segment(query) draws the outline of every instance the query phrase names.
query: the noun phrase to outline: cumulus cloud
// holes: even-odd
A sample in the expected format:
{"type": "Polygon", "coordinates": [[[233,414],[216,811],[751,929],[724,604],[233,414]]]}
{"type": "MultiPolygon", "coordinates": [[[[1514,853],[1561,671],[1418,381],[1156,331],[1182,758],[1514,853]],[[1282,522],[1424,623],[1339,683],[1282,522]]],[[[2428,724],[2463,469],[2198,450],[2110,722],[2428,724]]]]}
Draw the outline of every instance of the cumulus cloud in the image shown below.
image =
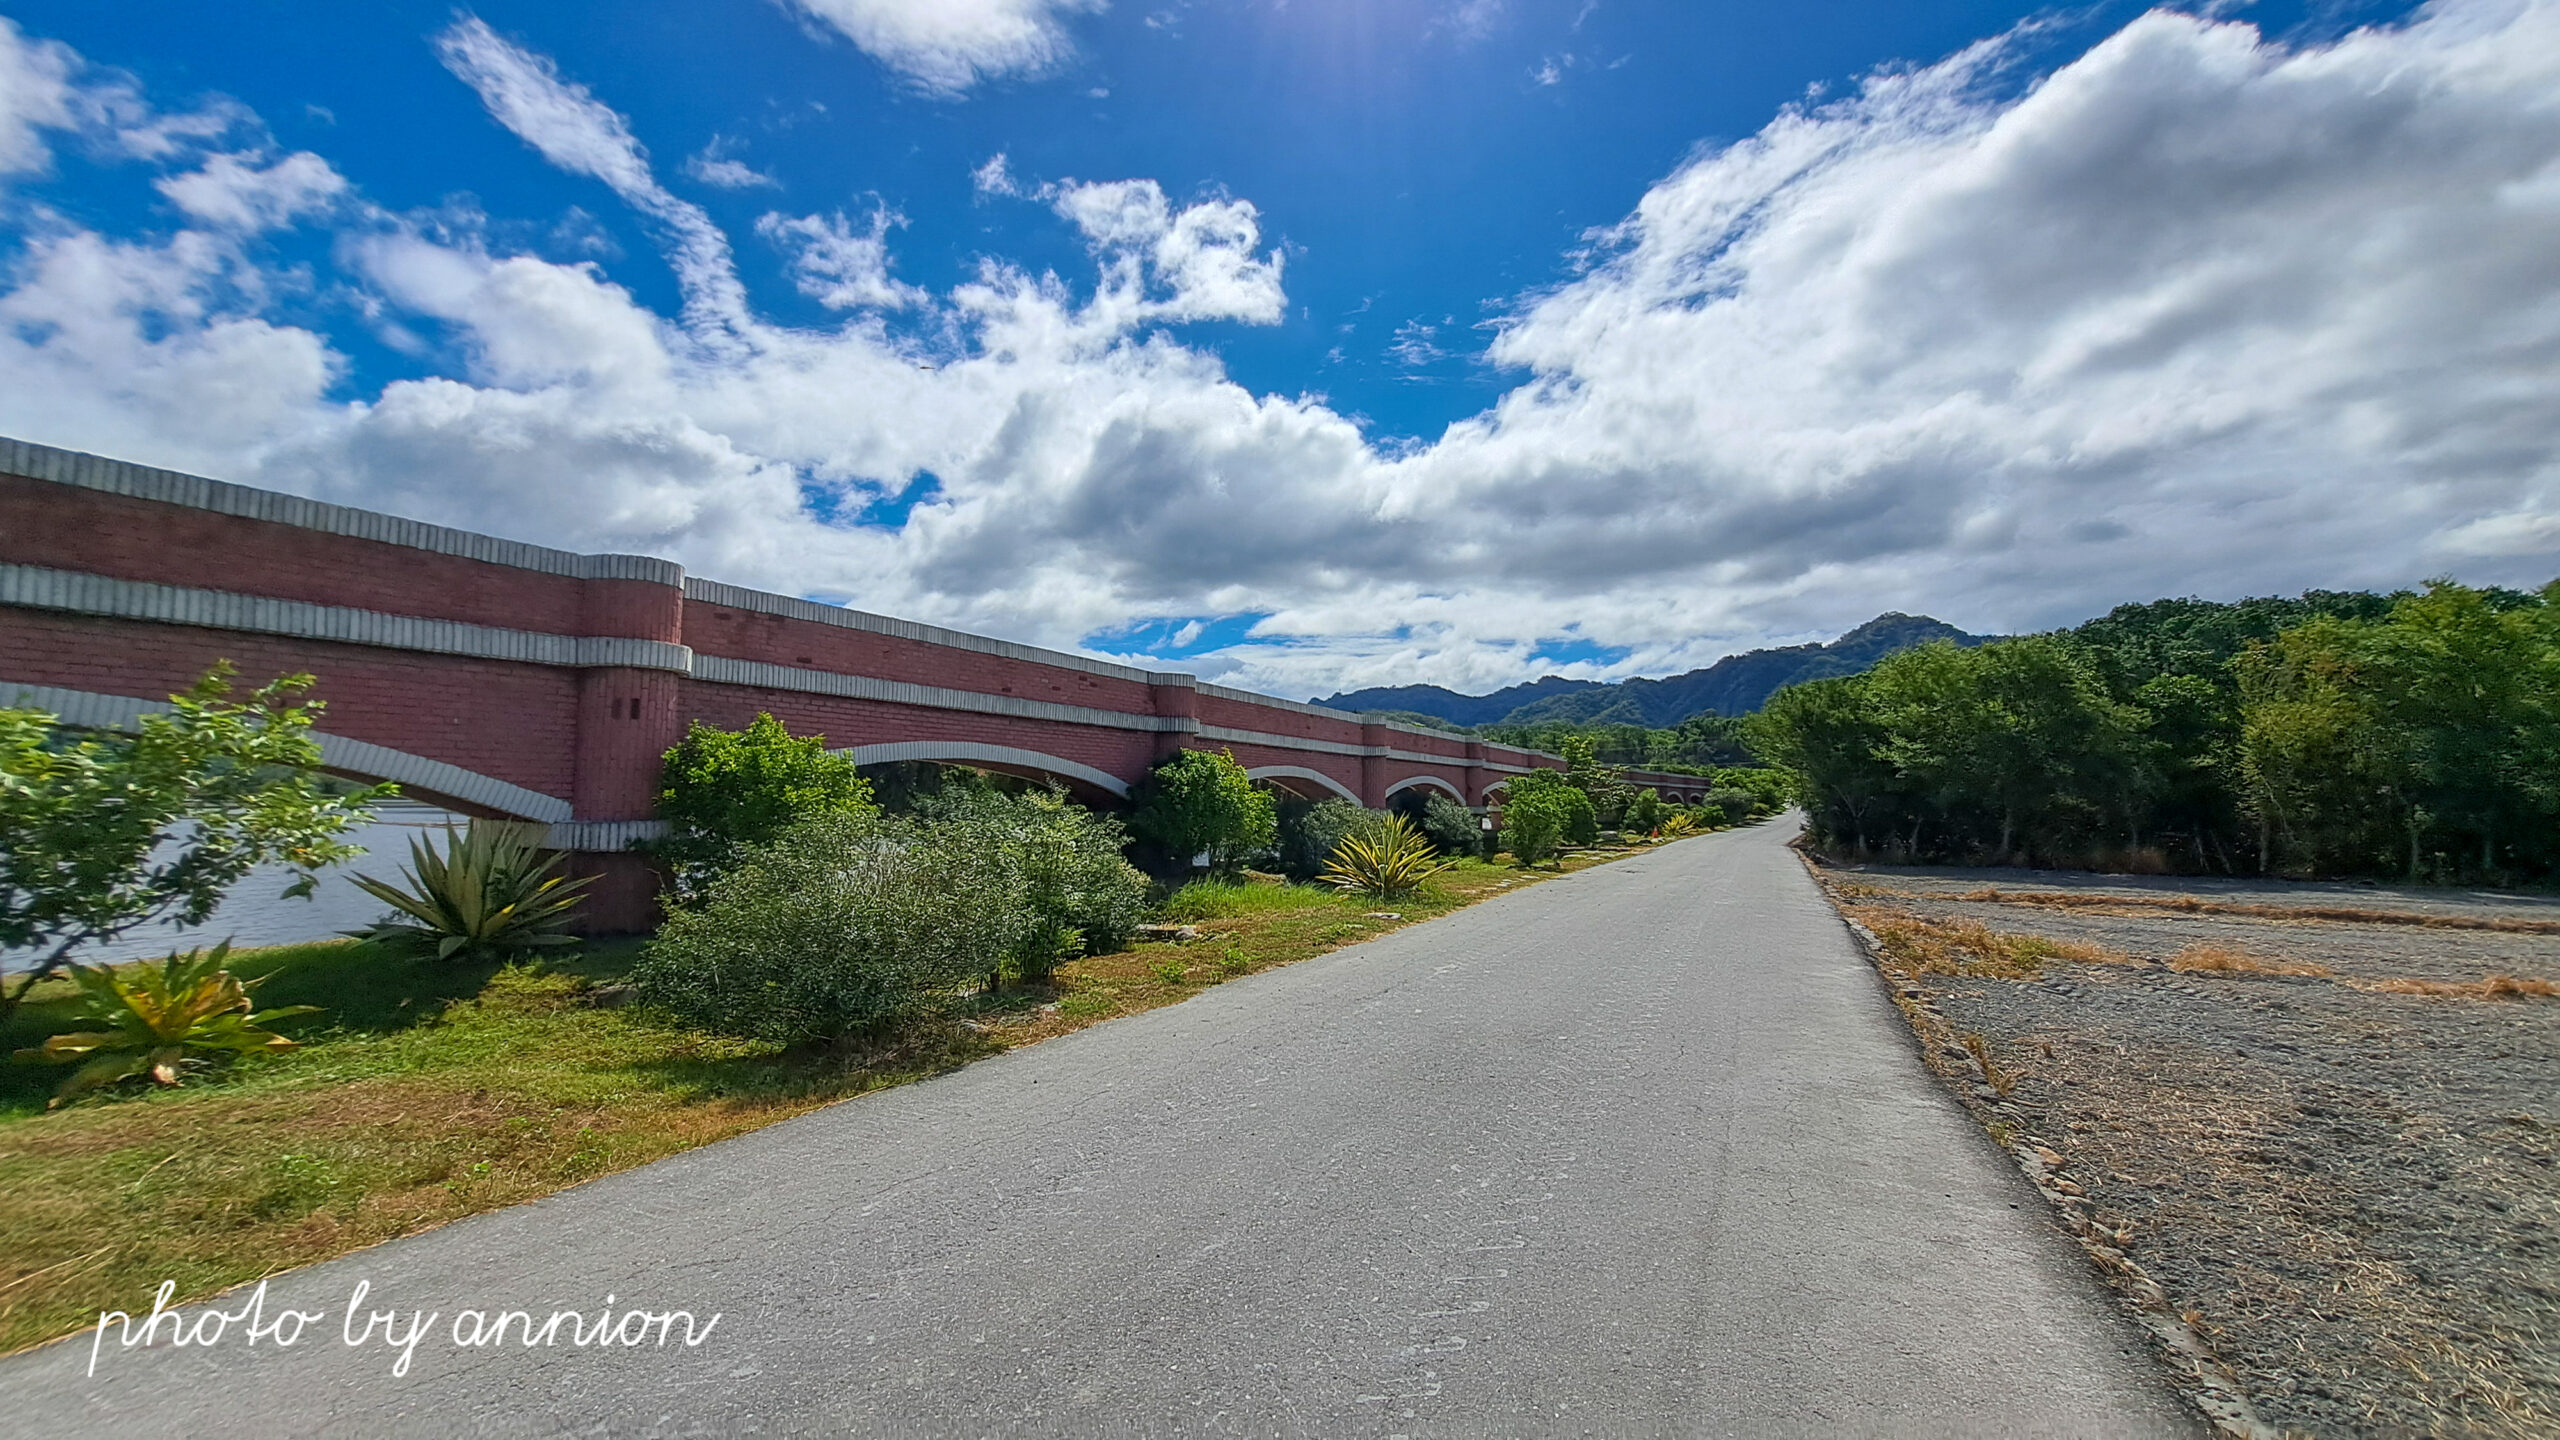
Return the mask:
{"type": "Polygon", "coordinates": [[[791,271],[800,290],[831,309],[901,308],[923,302],[923,291],[890,279],[887,232],[904,220],[883,208],[875,211],[866,227],[858,231],[842,212],[790,218],[771,212],[759,218],[757,232],[791,252],[791,271]]]}
{"type": "MultiPolygon", "coordinates": [[[[2064,623],[2128,598],[2411,581],[2448,567],[2474,580],[2539,582],[2560,565],[2560,2],[2454,0],[2400,25],[2289,49],[2238,23],[2153,13],[2038,79],[2009,40],[1874,77],[1844,101],[1798,109],[1664,177],[1551,288],[1516,301],[1482,358],[1521,377],[1494,407],[1432,439],[1376,440],[1318,400],[1251,393],[1178,326],[1280,318],[1284,272],[1248,201],[1220,196],[1180,205],[1149,179],[1026,186],[991,162],[978,188],[1042,202],[1087,245],[1090,275],[1035,274],[996,259],[943,295],[892,280],[895,214],[767,216],[797,286],[848,315],[835,329],[788,327],[757,314],[709,217],[667,194],[624,118],[544,61],[465,20],[438,43],[493,116],[562,170],[599,180],[660,227],[688,300],[683,316],[657,316],[603,268],[505,252],[467,223],[387,217],[337,195],[344,277],[383,310],[456,336],[450,373],[333,401],[339,361],[324,338],[276,319],[242,225],[201,206],[174,235],[114,240],[34,210],[0,300],[0,430],[582,549],[665,552],[706,574],[1056,645],[1157,620],[1263,614],[1247,640],[1183,663],[1288,695],[1416,677],[1482,689],[1545,671],[1660,674],[1744,646],[1831,632],[1887,608],[1933,611],[1976,630],[2064,623]],[[931,474],[936,496],[892,528],[850,518],[931,474]],[[1539,656],[1559,636],[1625,648],[1623,661],[1555,666],[1539,656]]],[[[203,175],[242,146],[173,141],[168,176],[203,175]]],[[[128,103],[110,134],[176,132],[128,103]]]]}
{"type": "Polygon", "coordinates": [[[157,180],[158,190],[194,220],[238,230],[257,230],[289,225],[304,216],[325,213],[348,189],[346,180],[322,158],[309,152],[295,152],[260,167],[255,156],[233,152],[213,155],[197,170],[157,180]]]}
{"type": "Polygon", "coordinates": [[[1035,74],[1052,68],[1073,51],[1062,21],[1066,16],[1102,11],[1107,0],[792,0],[803,12],[844,35],[861,49],[927,93],[956,98],[983,81],[1014,74],[1035,74]]]}

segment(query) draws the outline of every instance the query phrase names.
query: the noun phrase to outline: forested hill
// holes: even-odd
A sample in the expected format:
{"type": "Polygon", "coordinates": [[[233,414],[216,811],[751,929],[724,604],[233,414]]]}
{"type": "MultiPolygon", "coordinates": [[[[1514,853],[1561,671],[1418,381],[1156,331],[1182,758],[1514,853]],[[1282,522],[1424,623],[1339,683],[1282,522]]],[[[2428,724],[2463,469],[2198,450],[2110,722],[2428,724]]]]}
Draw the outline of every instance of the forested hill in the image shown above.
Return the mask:
{"type": "Polygon", "coordinates": [[[1711,666],[1662,679],[1636,679],[1608,684],[1551,676],[1481,696],[1468,696],[1434,685],[1379,687],[1339,693],[1313,703],[1351,711],[1403,711],[1433,716],[1466,726],[1554,721],[1668,727],[1702,711],[1734,716],[1755,711],[1780,687],[1796,682],[1862,672],[1892,653],[1943,638],[1968,647],[1992,638],[1969,634],[1932,618],[1887,612],[1830,642],[1757,650],[1726,657],[1711,666]]]}

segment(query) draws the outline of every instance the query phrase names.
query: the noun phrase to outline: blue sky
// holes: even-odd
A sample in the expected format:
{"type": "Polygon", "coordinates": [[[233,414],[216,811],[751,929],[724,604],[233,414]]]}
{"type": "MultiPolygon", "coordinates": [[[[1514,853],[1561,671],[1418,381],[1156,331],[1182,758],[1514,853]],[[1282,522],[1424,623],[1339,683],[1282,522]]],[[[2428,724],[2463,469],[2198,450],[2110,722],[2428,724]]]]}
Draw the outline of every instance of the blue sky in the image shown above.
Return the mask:
{"type": "Polygon", "coordinates": [[[0,431],[582,548],[669,552],[706,574],[1044,642],[1165,660],[1289,694],[1422,678],[1481,690],[1539,673],[1662,674],[1746,645],[1834,633],[1885,607],[1928,611],[1978,631],[2062,623],[2127,598],[2465,576],[2537,583],[2560,565],[2548,398],[2552,276],[2555,28],[2550,5],[2137,7],[1359,0],[784,0],[747,4],[0,3],[0,257],[7,261],[0,431]]]}

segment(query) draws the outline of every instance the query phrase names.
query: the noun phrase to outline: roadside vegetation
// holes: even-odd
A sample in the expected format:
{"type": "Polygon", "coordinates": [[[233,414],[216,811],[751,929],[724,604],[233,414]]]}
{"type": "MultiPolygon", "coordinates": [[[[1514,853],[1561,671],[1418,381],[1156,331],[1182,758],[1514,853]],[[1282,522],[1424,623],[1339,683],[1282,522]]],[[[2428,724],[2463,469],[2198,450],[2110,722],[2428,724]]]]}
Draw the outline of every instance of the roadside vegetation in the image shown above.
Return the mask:
{"type": "Polygon", "coordinates": [[[2323,593],[2222,604],[2188,599],[2125,606],[2073,630],[1961,648],[1942,643],[1898,653],[1862,675],[1809,682],[1780,691],[1742,729],[1753,751],[1794,773],[1815,839],[1829,854],[1915,863],[2020,864],[2194,874],[2387,877],[2411,883],[2541,883],[2560,869],[2560,583],[2537,594],[2433,582],[2420,594],[2323,593]]]}
{"type": "Polygon", "coordinates": [[[1443,794],[1407,794],[1396,812],[1273,795],[1224,754],[1181,751],[1141,785],[1125,821],[1028,782],[958,768],[908,767],[873,778],[766,717],[735,733],[698,726],[667,756],[660,804],[673,832],[655,851],[674,878],[666,924],[651,938],[572,943],[578,889],[519,827],[483,823],[417,844],[395,873],[363,877],[388,913],[371,929],[334,942],[237,952],[222,946],[137,966],[81,967],[78,946],[160,915],[202,915],[251,865],[283,859],[311,872],[348,854],[335,840],[379,794],[321,780],[297,680],[233,704],[217,676],[162,722],[126,734],[78,735],[31,711],[6,713],[5,802],[39,823],[0,842],[0,901],[16,942],[53,937],[50,972],[18,979],[1,1031],[0,1180],[0,1351],[58,1335],[175,1279],[179,1301],[565,1186],[1328,951],[1625,853],[1645,837],[1714,829],[1783,803],[1774,788],[1683,811],[1625,786],[1583,746],[1568,771],[1528,777],[1521,813],[1554,811],[1553,835],[1492,832],[1443,794]],[[157,787],[146,824],[94,827],[101,844],[83,853],[76,820],[105,777],[157,787]]]}

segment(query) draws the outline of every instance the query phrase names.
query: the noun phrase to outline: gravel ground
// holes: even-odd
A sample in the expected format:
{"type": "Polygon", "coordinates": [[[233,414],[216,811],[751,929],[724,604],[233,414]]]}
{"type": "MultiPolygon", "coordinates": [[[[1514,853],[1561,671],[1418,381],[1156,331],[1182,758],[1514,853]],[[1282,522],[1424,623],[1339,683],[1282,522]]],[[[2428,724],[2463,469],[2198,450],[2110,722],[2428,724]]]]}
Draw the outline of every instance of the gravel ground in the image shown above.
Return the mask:
{"type": "Polygon", "coordinates": [[[2267,1431],[2309,1435],[2560,1435],[2560,998],[2408,992],[2514,976],[2519,992],[2560,979],[2560,904],[2541,896],[2034,873],[1827,867],[1817,871],[1838,904],[1882,938],[1882,961],[1935,1066],[2056,1200],[2120,1289],[2178,1314],[2237,1383],[2267,1431]]]}

